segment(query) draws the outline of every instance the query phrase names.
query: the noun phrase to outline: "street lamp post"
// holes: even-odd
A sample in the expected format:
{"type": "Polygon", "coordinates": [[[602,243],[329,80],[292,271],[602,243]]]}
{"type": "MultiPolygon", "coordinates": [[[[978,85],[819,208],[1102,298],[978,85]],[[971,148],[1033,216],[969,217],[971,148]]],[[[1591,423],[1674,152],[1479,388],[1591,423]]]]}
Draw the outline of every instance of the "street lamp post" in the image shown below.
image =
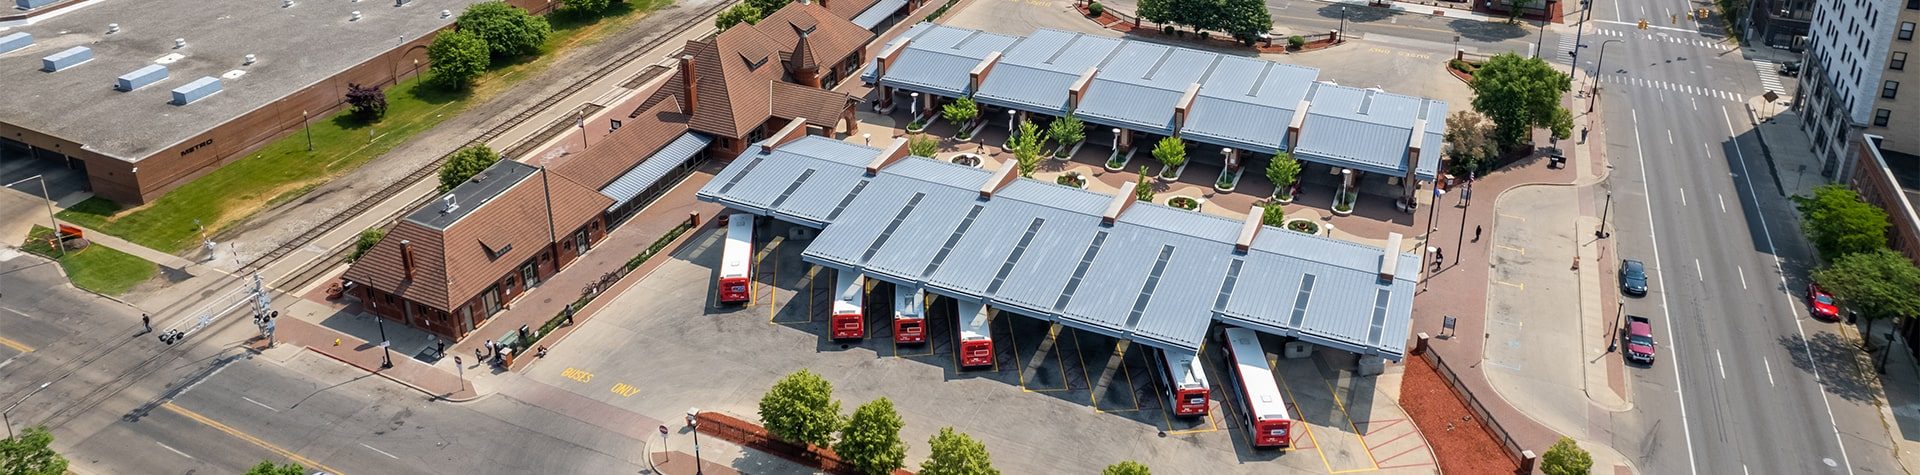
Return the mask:
{"type": "Polygon", "coordinates": [[[384,331],[384,317],[375,316],[381,339],[381,348],[383,352],[383,358],[381,368],[386,370],[393,367],[390,357],[389,341],[384,331]]]}
{"type": "Polygon", "coordinates": [[[1347,7],[1343,5],[1340,10],[1341,14],[1341,21],[1339,30],[1339,34],[1344,35],[1345,25],[1347,17],[1347,7]]]}
{"type": "Polygon", "coordinates": [[[15,185],[31,180],[39,180],[40,185],[47,208],[51,227],[54,233],[54,242],[53,247],[58,248],[59,255],[63,258],[65,257],[64,242],[60,240],[59,227],[48,188],[43,175],[37,175],[25,178],[6,185],[9,188],[15,185]]]}
{"type": "Polygon", "coordinates": [[[916,92],[911,92],[910,97],[911,101],[910,106],[910,119],[919,119],[917,108],[919,101],[920,93],[916,92]]]}
{"type": "Polygon", "coordinates": [[[1608,212],[1610,211],[1611,199],[1611,191],[1607,195],[1605,204],[1603,206],[1603,213],[1597,226],[1595,234],[1597,238],[1605,239],[1611,235],[1606,230],[1608,212]]]}
{"type": "Polygon", "coordinates": [[[1573,50],[1569,52],[1570,56],[1569,79],[1572,79],[1577,68],[1577,57],[1579,49],[1583,47],[1584,22],[1591,11],[1591,0],[1582,0],[1583,9],[1580,17],[1576,24],[1576,41],[1573,50]]]}
{"type": "Polygon", "coordinates": [[[10,420],[10,412],[20,405],[26,400],[35,394],[47,388],[52,382],[44,382],[32,391],[23,396],[13,404],[7,407],[4,411],[0,411],[0,422],[4,422],[7,427],[8,437],[10,440],[16,436],[13,430],[10,420]]]}
{"type": "Polygon", "coordinates": [[[1598,55],[1596,62],[1595,74],[1589,94],[1589,105],[1588,112],[1591,113],[1594,109],[1597,96],[1598,85],[1600,77],[1604,74],[1603,66],[1604,62],[1604,54],[1607,44],[1622,41],[1618,39],[1612,39],[1601,42],[1598,55]]]}
{"type": "Polygon", "coordinates": [[[862,136],[864,141],[866,145],[871,146],[871,133],[864,133],[862,136]]]}
{"type": "Polygon", "coordinates": [[[698,433],[698,422],[697,420],[698,408],[688,410],[687,417],[688,425],[692,430],[694,441],[694,448],[696,456],[696,475],[703,475],[703,459],[701,455],[698,433]]]}
{"type": "Polygon", "coordinates": [[[304,127],[307,141],[307,151],[312,152],[314,149],[311,133],[309,117],[309,112],[305,110],[302,111],[303,123],[303,129],[304,127]]]}
{"type": "Polygon", "coordinates": [[[1014,129],[1017,116],[1017,111],[1010,109],[1007,111],[1009,118],[1009,130],[1011,134],[1014,129]]]}

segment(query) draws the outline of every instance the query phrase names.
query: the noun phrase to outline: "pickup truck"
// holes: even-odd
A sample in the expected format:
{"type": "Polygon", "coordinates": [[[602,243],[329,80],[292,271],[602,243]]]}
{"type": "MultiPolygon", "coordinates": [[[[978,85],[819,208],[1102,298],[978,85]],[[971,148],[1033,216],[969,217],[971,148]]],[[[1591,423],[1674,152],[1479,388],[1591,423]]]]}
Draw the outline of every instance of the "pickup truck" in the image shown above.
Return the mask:
{"type": "Polygon", "coordinates": [[[1652,334],[1652,328],[1650,320],[1646,317],[1629,315],[1625,333],[1626,347],[1625,355],[1628,360],[1639,363],[1649,365],[1653,364],[1655,359],[1655,341],[1652,334]]]}

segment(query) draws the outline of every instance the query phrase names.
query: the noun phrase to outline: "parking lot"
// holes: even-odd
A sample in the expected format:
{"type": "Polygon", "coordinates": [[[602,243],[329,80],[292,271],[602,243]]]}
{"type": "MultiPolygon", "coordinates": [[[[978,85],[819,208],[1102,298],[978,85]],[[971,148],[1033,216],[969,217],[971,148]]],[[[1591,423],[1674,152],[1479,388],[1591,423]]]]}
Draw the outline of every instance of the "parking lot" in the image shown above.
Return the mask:
{"type": "MultiPolygon", "coordinates": [[[[1155,362],[1157,350],[1015,314],[996,311],[989,323],[995,347],[992,366],[962,371],[957,367],[955,300],[929,297],[926,344],[895,344],[892,333],[892,285],[868,279],[865,339],[837,341],[827,336],[835,271],[802,262],[805,237],[790,234],[791,226],[762,219],[757,234],[753,298],[747,305],[717,306],[713,285],[724,239],[719,231],[707,231],[673,252],[671,260],[623,294],[529,370],[528,377],[662,420],[674,420],[691,407],[755,418],[758,398],[778,377],[805,367],[833,382],[844,411],[879,396],[891,398],[904,419],[910,466],[927,457],[926,440],[941,427],[951,426],[986,443],[998,468],[1008,473],[1083,473],[1129,458],[1168,472],[1272,473],[1278,471],[1432,473],[1431,451],[1385,392],[1399,385],[1375,382],[1398,374],[1355,379],[1329,350],[1316,358],[1276,360],[1276,368],[1296,415],[1306,426],[1291,450],[1251,450],[1218,351],[1207,350],[1204,364],[1215,393],[1209,417],[1185,419],[1172,416],[1155,362]]],[[[1269,353],[1278,353],[1282,343],[1275,338],[1265,344],[1269,353]]]]}

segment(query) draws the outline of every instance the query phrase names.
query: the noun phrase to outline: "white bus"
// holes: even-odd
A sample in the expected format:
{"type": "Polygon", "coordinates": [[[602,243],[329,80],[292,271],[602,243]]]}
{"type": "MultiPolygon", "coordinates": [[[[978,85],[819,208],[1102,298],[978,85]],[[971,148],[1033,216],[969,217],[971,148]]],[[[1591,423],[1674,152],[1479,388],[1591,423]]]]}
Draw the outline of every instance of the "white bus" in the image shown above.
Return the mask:
{"type": "Polygon", "coordinates": [[[832,307],[832,313],[829,321],[832,340],[863,339],[865,332],[863,311],[866,297],[864,276],[856,272],[836,271],[836,297],[832,307]]]}
{"type": "Polygon", "coordinates": [[[1202,368],[1200,360],[1195,353],[1178,350],[1166,350],[1161,357],[1163,380],[1169,389],[1171,406],[1176,416],[1202,416],[1208,412],[1209,384],[1202,368]]]}
{"type": "Polygon", "coordinates": [[[721,303],[742,303],[750,300],[750,281],[753,247],[754,217],[749,214],[732,214],[727,219],[727,229],[720,272],[718,279],[719,299],[721,303]]]}
{"type": "Polygon", "coordinates": [[[1290,446],[1292,438],[1291,428],[1292,420],[1265,353],[1258,340],[1257,333],[1247,329],[1228,327],[1223,331],[1227,342],[1223,346],[1227,351],[1247,416],[1255,448],[1282,448],[1290,446]]]}
{"type": "Polygon", "coordinates": [[[894,342],[901,344],[925,344],[927,330],[925,317],[926,309],[923,290],[917,286],[898,285],[894,289],[894,342]]]}

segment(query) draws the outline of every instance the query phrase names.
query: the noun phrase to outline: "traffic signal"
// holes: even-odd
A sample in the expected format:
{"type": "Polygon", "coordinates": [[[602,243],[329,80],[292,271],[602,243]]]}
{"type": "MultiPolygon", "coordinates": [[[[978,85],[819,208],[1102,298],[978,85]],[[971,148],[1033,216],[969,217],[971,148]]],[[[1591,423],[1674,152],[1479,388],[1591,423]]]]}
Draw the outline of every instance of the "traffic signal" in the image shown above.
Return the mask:
{"type": "Polygon", "coordinates": [[[1637,23],[1637,29],[1644,30],[1648,29],[1648,22],[1644,19],[1640,19],[1637,23]]]}

